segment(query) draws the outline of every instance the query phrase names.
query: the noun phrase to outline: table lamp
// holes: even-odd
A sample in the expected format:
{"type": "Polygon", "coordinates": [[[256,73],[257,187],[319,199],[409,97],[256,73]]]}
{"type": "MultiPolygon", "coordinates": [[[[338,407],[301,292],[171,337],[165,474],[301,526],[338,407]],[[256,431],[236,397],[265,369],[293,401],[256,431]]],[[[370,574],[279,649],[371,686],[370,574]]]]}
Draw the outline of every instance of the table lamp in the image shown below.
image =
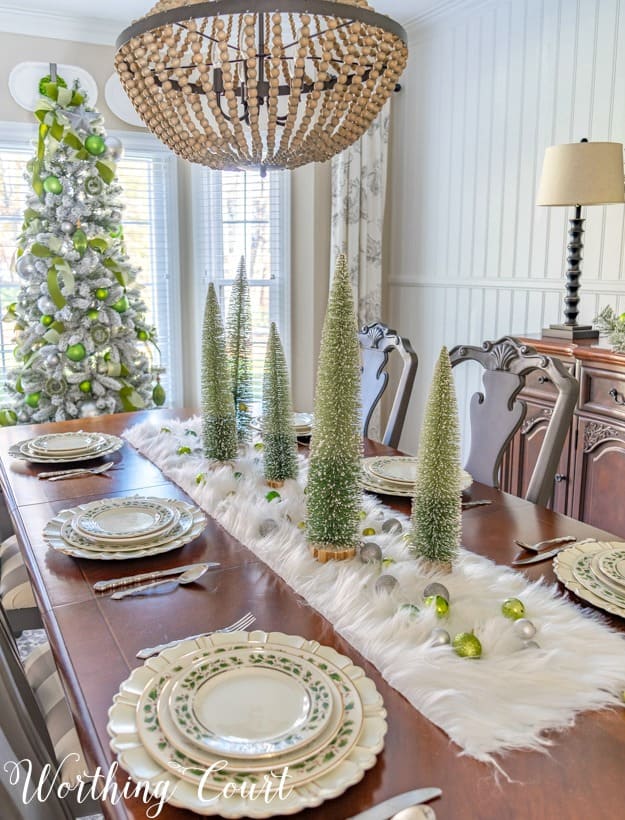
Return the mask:
{"type": "Polygon", "coordinates": [[[577,323],[583,242],[584,220],[581,216],[583,206],[625,202],[625,185],[622,144],[607,142],[590,142],[583,140],[579,143],[551,146],[546,149],[537,200],[537,204],[543,206],[575,206],[575,215],[570,221],[567,263],[566,295],[564,301],[564,323],[553,325],[543,330],[543,335],[572,340],[598,338],[599,332],[588,325],[581,325],[577,323]]]}

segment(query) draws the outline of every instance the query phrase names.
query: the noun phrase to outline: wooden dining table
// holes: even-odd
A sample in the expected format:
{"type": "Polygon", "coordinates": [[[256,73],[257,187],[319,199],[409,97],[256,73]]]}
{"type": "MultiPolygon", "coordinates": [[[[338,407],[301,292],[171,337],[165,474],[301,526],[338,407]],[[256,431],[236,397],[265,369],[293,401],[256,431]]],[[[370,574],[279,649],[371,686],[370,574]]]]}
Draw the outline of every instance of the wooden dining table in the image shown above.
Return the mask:
{"type": "MultiPolygon", "coordinates": [[[[550,734],[551,745],[545,752],[517,751],[498,758],[508,777],[498,776],[494,767],[461,755],[461,750],[384,680],[383,676],[275,573],[210,517],[202,535],[181,549],[138,561],[81,561],[49,549],[41,536],[45,524],[60,510],[99,498],[110,498],[138,492],[156,497],[186,499],[185,493],[127,443],[111,457],[116,467],[108,474],[53,482],[37,479],[38,472],[51,468],[13,459],[7,451],[17,441],[47,432],[96,431],[119,435],[130,426],[150,418],[158,423],[191,415],[187,411],[155,410],[0,430],[0,478],[8,510],[19,539],[50,642],[89,764],[107,769],[114,760],[107,733],[107,713],[120,684],[140,662],[136,657],[138,649],[228,625],[249,610],[256,616],[255,628],[296,634],[328,644],[362,666],[378,687],[388,712],[388,735],[375,767],[342,795],[301,813],[302,819],[343,820],[395,794],[425,786],[440,786],[443,795],[431,804],[440,820],[616,820],[625,814],[625,710],[608,710],[583,713],[569,730],[550,734]],[[218,561],[221,567],[205,575],[199,583],[165,596],[116,600],[92,590],[95,581],[202,561],[218,561]]],[[[617,541],[607,533],[476,482],[462,495],[465,501],[486,499],[492,503],[463,511],[462,544],[467,549],[507,566],[519,555],[515,537],[531,543],[561,535],[617,541]]],[[[146,818],[146,805],[137,798],[116,804],[104,803],[101,810],[109,818],[146,818]]],[[[556,582],[550,560],[523,569],[528,578],[556,582]]],[[[195,815],[167,805],[160,816],[165,820],[181,820],[195,815]]],[[[364,444],[368,455],[395,453],[387,447],[368,441],[364,444]]],[[[403,512],[410,511],[407,499],[383,498],[386,504],[403,512]]],[[[622,630],[625,625],[618,617],[605,615],[605,621],[622,630]]],[[[122,786],[127,776],[121,771],[117,780],[122,786]]]]}

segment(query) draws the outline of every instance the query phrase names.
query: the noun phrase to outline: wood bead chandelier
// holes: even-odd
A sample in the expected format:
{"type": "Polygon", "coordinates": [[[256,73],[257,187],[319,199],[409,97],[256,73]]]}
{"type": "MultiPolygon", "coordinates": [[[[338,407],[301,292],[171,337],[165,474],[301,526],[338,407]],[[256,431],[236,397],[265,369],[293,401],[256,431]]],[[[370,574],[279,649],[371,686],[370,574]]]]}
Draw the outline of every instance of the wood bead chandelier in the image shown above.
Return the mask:
{"type": "Polygon", "coordinates": [[[407,61],[406,33],[397,23],[373,10],[364,0],[159,0],[149,14],[135,22],[117,40],[116,68],[126,92],[146,127],[181,158],[217,169],[259,167],[294,168],[312,162],[324,162],[353,143],[366,131],[394,89],[407,61]]]}

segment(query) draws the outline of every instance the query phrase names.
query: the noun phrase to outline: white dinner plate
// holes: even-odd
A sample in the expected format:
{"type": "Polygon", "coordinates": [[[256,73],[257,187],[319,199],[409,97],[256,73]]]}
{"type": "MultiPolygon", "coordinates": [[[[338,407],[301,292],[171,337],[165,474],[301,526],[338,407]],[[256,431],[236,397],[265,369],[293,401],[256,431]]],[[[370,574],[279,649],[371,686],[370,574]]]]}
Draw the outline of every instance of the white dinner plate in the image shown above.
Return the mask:
{"type": "Polygon", "coordinates": [[[162,499],[135,496],[129,497],[103,499],[87,504],[82,512],[78,513],[72,523],[75,530],[89,538],[95,539],[99,542],[110,541],[138,541],[158,535],[175,526],[179,517],[179,513],[175,506],[162,499]]]}
{"type": "Polygon", "coordinates": [[[87,452],[96,452],[106,446],[107,442],[103,435],[79,432],[77,433],[63,433],[43,435],[31,440],[29,444],[30,450],[37,453],[54,456],[83,454],[87,452]]]}

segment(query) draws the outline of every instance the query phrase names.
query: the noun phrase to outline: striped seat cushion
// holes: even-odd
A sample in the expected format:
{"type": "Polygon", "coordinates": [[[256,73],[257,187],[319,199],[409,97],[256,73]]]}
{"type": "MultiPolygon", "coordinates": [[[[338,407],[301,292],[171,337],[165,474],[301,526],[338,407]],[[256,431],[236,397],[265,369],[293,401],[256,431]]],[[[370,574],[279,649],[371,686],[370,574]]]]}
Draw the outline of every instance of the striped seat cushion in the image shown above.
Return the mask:
{"type": "Polygon", "coordinates": [[[19,548],[16,536],[12,535],[0,544],[0,596],[5,610],[36,608],[36,603],[28,577],[27,571],[19,548]]]}
{"type": "Polygon", "coordinates": [[[88,771],[76,729],[65,696],[49,644],[45,642],[34,649],[24,662],[26,676],[43,714],[58,762],[62,764],[62,780],[75,785],[79,775],[83,775],[88,771]]]}

